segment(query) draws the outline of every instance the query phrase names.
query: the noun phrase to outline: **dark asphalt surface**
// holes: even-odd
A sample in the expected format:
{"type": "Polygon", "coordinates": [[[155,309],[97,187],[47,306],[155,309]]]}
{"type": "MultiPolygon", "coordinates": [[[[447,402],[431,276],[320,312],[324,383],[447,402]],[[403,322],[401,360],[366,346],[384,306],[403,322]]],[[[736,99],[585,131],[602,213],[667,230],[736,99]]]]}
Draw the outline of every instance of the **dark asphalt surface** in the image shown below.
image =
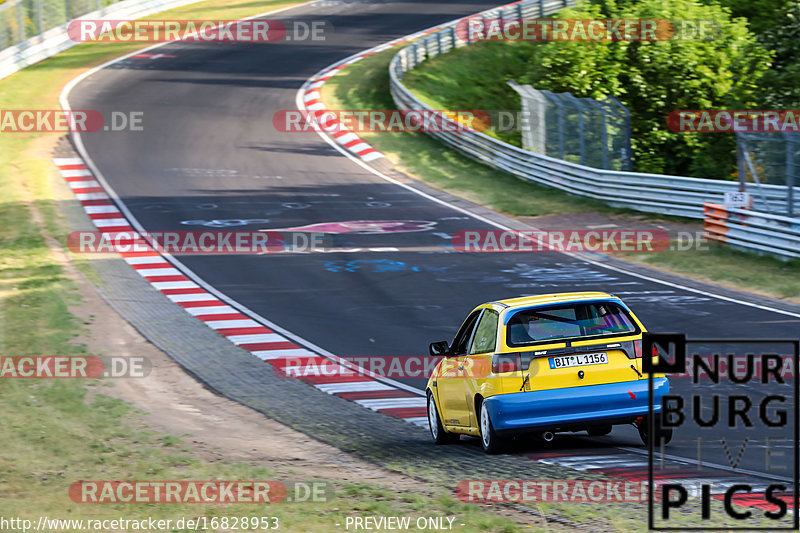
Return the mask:
{"type": "MultiPolygon", "coordinates": [[[[366,252],[290,255],[182,257],[182,262],[198,276],[229,297],[305,339],[337,355],[424,355],[430,341],[451,338],[467,311],[484,301],[527,294],[601,289],[621,296],[652,331],[683,331],[690,337],[798,337],[800,319],[728,302],[610,271],[561,254],[457,254],[445,248],[455,230],[488,229],[488,225],[382,180],[343,157],[314,133],[282,133],[273,128],[272,117],[279,110],[294,110],[297,88],[318,70],[353,53],[436,24],[491,7],[497,2],[476,1],[324,2],[283,13],[278,18],[306,21],[325,20],[336,29],[325,41],[270,44],[171,44],[156,51],[169,57],[124,60],[82,81],[69,96],[72,109],[97,109],[107,116],[112,112],[143,112],[144,131],[85,134],[81,137],[91,158],[136,219],[149,231],[218,229],[245,230],[295,227],[318,223],[359,220],[428,221],[425,231],[378,235],[339,235],[334,241],[341,246],[430,247],[431,251],[366,252]]],[[[670,453],[693,457],[693,432],[679,434],[670,453]]],[[[764,471],[764,449],[743,454],[741,467],[764,471]]],[[[603,444],[638,445],[638,437],[624,429],[614,432],[603,444]]],[[[725,452],[718,445],[704,452],[704,460],[727,464],[725,452]]],[[[686,395],[692,392],[691,384],[676,381],[674,389],[686,395]]],[[[565,444],[583,447],[585,439],[569,437],[565,444]]]]}

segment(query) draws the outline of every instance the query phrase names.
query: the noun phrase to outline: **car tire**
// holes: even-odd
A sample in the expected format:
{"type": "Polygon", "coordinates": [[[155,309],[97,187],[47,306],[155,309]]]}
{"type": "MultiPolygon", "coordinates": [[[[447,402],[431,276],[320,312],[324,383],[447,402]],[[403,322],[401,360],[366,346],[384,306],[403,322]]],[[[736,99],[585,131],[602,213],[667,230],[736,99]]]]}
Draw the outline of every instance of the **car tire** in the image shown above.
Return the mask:
{"type": "Polygon", "coordinates": [[[498,436],[493,427],[488,410],[484,408],[485,400],[482,400],[480,405],[479,422],[481,446],[486,454],[494,454],[501,453],[505,447],[505,442],[498,436]]]}
{"type": "MultiPolygon", "coordinates": [[[[673,428],[665,428],[661,427],[660,416],[656,416],[654,423],[655,435],[654,446],[660,446],[662,442],[665,446],[672,440],[673,432],[673,428]]],[[[646,417],[637,427],[641,440],[645,446],[649,446],[650,439],[649,438],[649,420],[646,417]]]]}
{"type": "Polygon", "coordinates": [[[446,432],[444,429],[439,417],[437,407],[434,399],[432,393],[428,393],[427,398],[427,408],[429,427],[434,443],[438,445],[449,444],[456,442],[460,439],[459,435],[446,432]]]}

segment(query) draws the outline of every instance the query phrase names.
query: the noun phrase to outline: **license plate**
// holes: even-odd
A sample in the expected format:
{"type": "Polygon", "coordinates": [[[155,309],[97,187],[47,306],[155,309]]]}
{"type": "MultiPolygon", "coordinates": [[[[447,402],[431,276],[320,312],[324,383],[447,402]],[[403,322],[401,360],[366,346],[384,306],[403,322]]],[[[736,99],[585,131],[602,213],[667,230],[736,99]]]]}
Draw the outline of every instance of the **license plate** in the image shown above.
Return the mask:
{"type": "Polygon", "coordinates": [[[579,354],[549,358],[549,364],[551,369],[556,369],[581,366],[585,366],[603,364],[607,364],[608,360],[607,353],[603,352],[597,353],[579,354]]]}

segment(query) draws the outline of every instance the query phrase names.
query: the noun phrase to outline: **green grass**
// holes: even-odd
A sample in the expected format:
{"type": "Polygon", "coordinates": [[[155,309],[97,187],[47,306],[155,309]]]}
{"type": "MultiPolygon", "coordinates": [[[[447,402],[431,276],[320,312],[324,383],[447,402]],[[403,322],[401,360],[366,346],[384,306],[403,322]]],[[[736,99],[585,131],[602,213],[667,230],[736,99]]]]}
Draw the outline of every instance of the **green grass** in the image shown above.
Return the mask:
{"type": "MultiPolygon", "coordinates": [[[[470,160],[425,134],[417,133],[363,133],[363,137],[396,164],[400,170],[430,185],[511,216],[534,216],[596,212],[603,214],[633,214],[632,211],[611,208],[602,203],[524,181],[512,175],[470,160]]],[[[800,261],[785,262],[775,258],[737,251],[712,243],[707,250],[670,251],[644,255],[618,254],[620,258],[657,268],[738,289],[800,302],[800,261]]],[[[446,67],[422,68],[406,75],[416,95],[435,108],[446,109],[495,109],[509,103],[507,95],[493,94],[477,97],[474,102],[453,99],[456,92],[463,89],[465,95],[473,95],[477,90],[465,89],[471,85],[480,71],[476,69],[486,66],[483,57],[473,58],[466,51],[495,44],[501,52],[508,43],[484,43],[447,55],[457,64],[446,67]]],[[[396,52],[396,47],[368,57],[344,69],[323,86],[323,98],[331,109],[395,109],[389,90],[388,63],[396,52]]],[[[651,221],[691,223],[687,230],[702,230],[697,222],[681,219],[636,213],[636,217],[651,221]]]]}
{"type": "MultiPolygon", "coordinates": [[[[582,205],[577,205],[574,198],[549,188],[522,181],[509,174],[491,168],[462,156],[424,134],[391,132],[387,133],[365,133],[361,136],[374,145],[407,172],[438,188],[447,190],[470,200],[503,212],[520,216],[533,216],[564,213],[576,213],[588,210],[611,212],[610,208],[598,202],[582,199],[582,205]]],[[[351,109],[391,109],[395,107],[389,91],[388,61],[396,51],[390,50],[368,57],[345,69],[323,86],[323,97],[330,108],[351,109]]]]}
{"type": "Polygon", "coordinates": [[[519,531],[520,527],[510,520],[473,505],[461,503],[442,491],[437,498],[423,492],[415,493],[400,492],[371,484],[342,482],[317,476],[301,481],[328,483],[330,496],[325,502],[279,503],[268,506],[245,504],[163,504],[84,504],[73,502],[68,493],[70,484],[79,480],[283,480],[272,470],[247,464],[221,461],[210,463],[196,456],[181,439],[156,433],[140,427],[139,413],[122,401],[102,395],[100,383],[85,384],[70,380],[4,381],[0,385],[4,417],[3,442],[4,452],[0,457],[3,479],[0,485],[0,516],[27,518],[36,522],[39,516],[69,519],[139,518],[176,519],[182,516],[232,517],[273,516],[278,518],[282,531],[336,531],[335,523],[344,523],[345,516],[374,515],[401,516],[454,516],[464,532],[495,531],[519,531]]]}
{"type": "MultiPolygon", "coordinates": [[[[454,50],[425,62],[406,74],[405,80],[407,87],[413,89],[416,96],[435,109],[473,109],[490,111],[518,111],[521,105],[519,95],[506,83],[510,80],[519,81],[524,74],[538,43],[514,42],[484,42],[454,50]]],[[[486,133],[516,146],[522,147],[521,132],[516,128],[507,132],[497,132],[491,128],[486,133]]]]}

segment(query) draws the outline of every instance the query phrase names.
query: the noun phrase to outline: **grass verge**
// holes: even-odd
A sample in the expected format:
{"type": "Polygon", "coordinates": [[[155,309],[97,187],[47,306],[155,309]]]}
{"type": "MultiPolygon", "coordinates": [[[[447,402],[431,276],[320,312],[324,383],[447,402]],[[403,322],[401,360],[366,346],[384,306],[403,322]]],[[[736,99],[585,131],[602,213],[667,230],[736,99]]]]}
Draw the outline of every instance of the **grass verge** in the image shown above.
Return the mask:
{"type": "MultiPolygon", "coordinates": [[[[424,134],[412,134],[396,132],[360,134],[382,152],[403,171],[425,182],[496,210],[517,216],[533,216],[583,212],[590,210],[611,213],[612,209],[599,202],[582,199],[583,205],[577,205],[574,198],[549,188],[520,180],[511,175],[470,160],[424,134]]],[[[351,109],[395,109],[389,90],[388,62],[396,51],[392,49],[368,57],[348,67],[325,83],[322,89],[323,98],[330,108],[351,109]]]]}
{"type": "MultiPolygon", "coordinates": [[[[197,457],[180,437],[155,433],[139,426],[137,412],[125,403],[102,394],[103,383],[84,384],[71,380],[5,381],[0,385],[4,418],[3,453],[0,457],[0,467],[4,473],[0,493],[0,517],[30,519],[36,525],[39,518],[89,521],[121,518],[129,520],[172,520],[173,526],[166,531],[189,531],[176,525],[178,518],[275,517],[281,531],[338,531],[346,516],[371,515],[398,516],[455,516],[463,531],[518,531],[512,521],[472,505],[461,503],[443,492],[432,498],[426,493],[400,492],[372,484],[343,482],[318,476],[301,480],[305,483],[326,483],[327,500],[262,505],[244,504],[148,504],[112,503],[100,505],[82,504],[71,501],[68,492],[71,483],[78,480],[280,480],[271,469],[240,462],[209,462],[197,457]]],[[[75,522],[64,527],[50,526],[44,530],[81,530],[75,522]]],[[[112,528],[85,528],[84,531],[106,531],[112,528]]],[[[81,348],[71,346],[73,353],[81,348]]]]}
{"type": "MultiPolygon", "coordinates": [[[[612,208],[602,203],[524,181],[506,173],[468,159],[436,140],[422,133],[362,133],[362,137],[387,156],[402,171],[432,186],[511,216],[530,217],[596,212],[602,215],[631,215],[631,211],[612,208]]],[[[746,253],[711,243],[704,249],[676,250],[640,255],[625,254],[617,257],[666,271],[733,288],[800,303],[800,261],[785,262],[774,258],[746,253]]],[[[322,96],[331,109],[395,109],[389,90],[388,63],[398,50],[394,48],[368,57],[344,69],[323,86],[322,96]]],[[[440,74],[435,77],[424,75],[412,78],[410,88],[416,91],[417,83],[424,89],[418,96],[435,108],[450,109],[473,109],[481,106],[461,101],[458,106],[445,105],[443,98],[437,100],[432,87],[443,80],[440,74]]],[[[459,81],[450,79],[444,90],[452,92],[459,81]]],[[[702,230],[697,223],[687,224],[686,229],[702,230]]],[[[647,221],[659,221],[659,217],[647,214],[647,221]]],[[[450,70],[455,75],[465,69],[454,67],[450,70]]],[[[664,217],[665,222],[674,223],[675,219],[664,217]]],[[[502,96],[491,101],[505,101],[502,96]]]]}
{"type": "MultiPolygon", "coordinates": [[[[424,62],[406,74],[405,81],[408,87],[413,87],[416,96],[435,109],[477,109],[490,111],[517,111],[521,107],[519,95],[504,81],[522,79],[539,43],[531,42],[507,42],[499,41],[476,43],[471,46],[453,50],[446,54],[424,62]]],[[[519,147],[523,146],[521,131],[515,128],[510,131],[497,132],[490,127],[485,133],[519,147]]]]}
{"type": "MultiPolygon", "coordinates": [[[[78,480],[275,480],[275,471],[243,462],[206,462],[180,436],[156,433],[146,428],[139,412],[124,402],[102,393],[106,384],[100,381],[0,379],[0,409],[3,413],[3,452],[0,456],[0,517],[38,520],[42,515],[52,519],[173,519],[181,517],[230,517],[275,516],[282,531],[335,531],[347,515],[365,514],[403,516],[457,516],[465,531],[517,531],[515,522],[474,505],[463,504],[443,492],[432,500],[427,493],[401,493],[385,489],[378,484],[352,483],[316,477],[330,485],[332,496],[325,502],[289,503],[270,506],[232,505],[77,504],[69,499],[69,484],[78,480]]],[[[74,341],[86,326],[70,312],[70,306],[81,304],[76,285],[57,258],[47,234],[62,241],[69,229],[63,222],[53,186],[54,167],[49,159],[59,134],[0,134],[0,250],[0,355],[88,355],[87,347],[74,341]]],[[[90,43],[78,46],[0,81],[0,109],[56,109],[62,85],[89,68],[142,47],[142,44],[90,43]]],[[[225,1],[213,0],[158,14],[164,19],[235,19],[297,3],[280,0],[252,1],[225,1]]],[[[80,530],[76,525],[45,525],[44,530],[80,530]]],[[[184,531],[174,525],[169,531],[184,531]]]]}

